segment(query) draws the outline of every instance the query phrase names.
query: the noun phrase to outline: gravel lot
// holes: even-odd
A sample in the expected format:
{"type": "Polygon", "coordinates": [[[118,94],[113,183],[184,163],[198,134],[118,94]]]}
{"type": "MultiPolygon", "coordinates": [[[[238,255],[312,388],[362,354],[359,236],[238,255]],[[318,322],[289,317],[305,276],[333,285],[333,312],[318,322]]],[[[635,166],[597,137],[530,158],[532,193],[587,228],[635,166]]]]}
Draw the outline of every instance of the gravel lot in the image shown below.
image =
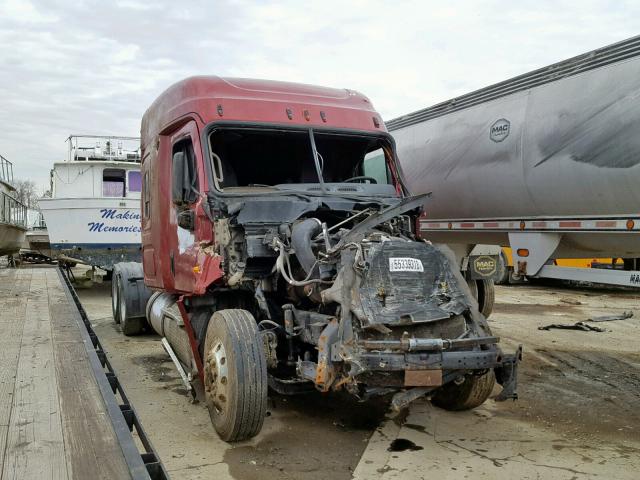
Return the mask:
{"type": "Polygon", "coordinates": [[[77,291],[111,360],[152,441],[173,479],[233,478],[238,480],[271,478],[302,479],[434,478],[521,478],[568,479],[596,478],[635,479],[640,466],[640,297],[637,292],[522,285],[497,288],[495,312],[490,319],[494,332],[502,337],[503,349],[510,350],[523,343],[525,355],[520,374],[519,401],[498,403],[491,400],[473,412],[449,413],[431,406],[427,401],[415,403],[402,421],[386,419],[384,403],[362,405],[339,396],[272,397],[264,429],[256,439],[231,446],[217,439],[203,403],[192,403],[155,335],[125,338],[111,319],[109,282],[77,291]],[[600,315],[607,315],[633,310],[634,318],[597,324],[608,331],[599,333],[564,330],[540,331],[537,327],[551,323],[572,323],[600,315]]]}

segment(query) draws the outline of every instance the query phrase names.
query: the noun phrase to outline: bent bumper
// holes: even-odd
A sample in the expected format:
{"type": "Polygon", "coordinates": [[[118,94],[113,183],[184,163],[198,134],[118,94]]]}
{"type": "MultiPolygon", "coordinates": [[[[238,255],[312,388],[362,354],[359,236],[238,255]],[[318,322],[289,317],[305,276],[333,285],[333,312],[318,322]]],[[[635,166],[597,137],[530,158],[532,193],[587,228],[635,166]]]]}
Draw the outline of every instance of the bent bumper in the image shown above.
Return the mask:
{"type": "Polygon", "coordinates": [[[368,351],[360,354],[355,361],[352,360],[352,376],[397,373],[404,373],[404,384],[400,387],[409,389],[393,397],[393,409],[401,409],[412,401],[462,376],[478,371],[494,369],[497,383],[503,387],[502,391],[494,400],[503,401],[509,399],[517,400],[517,377],[518,365],[522,358],[522,345],[513,354],[504,354],[493,342],[484,350],[470,350],[415,352],[368,351]]]}

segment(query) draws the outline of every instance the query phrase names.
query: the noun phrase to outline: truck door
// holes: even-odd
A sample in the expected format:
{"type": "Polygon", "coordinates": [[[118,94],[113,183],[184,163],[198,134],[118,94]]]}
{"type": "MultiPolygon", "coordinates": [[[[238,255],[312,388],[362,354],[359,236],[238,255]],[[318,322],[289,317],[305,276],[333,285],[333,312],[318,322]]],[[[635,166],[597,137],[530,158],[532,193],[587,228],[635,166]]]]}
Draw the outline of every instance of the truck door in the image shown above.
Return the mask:
{"type": "Polygon", "coordinates": [[[171,137],[171,174],[170,217],[168,221],[171,226],[169,233],[169,256],[170,272],[173,277],[175,289],[184,292],[194,292],[196,279],[198,248],[202,229],[198,228],[198,223],[202,221],[202,215],[197,215],[203,201],[204,181],[202,155],[199,145],[198,129],[194,121],[190,121],[171,137]]]}

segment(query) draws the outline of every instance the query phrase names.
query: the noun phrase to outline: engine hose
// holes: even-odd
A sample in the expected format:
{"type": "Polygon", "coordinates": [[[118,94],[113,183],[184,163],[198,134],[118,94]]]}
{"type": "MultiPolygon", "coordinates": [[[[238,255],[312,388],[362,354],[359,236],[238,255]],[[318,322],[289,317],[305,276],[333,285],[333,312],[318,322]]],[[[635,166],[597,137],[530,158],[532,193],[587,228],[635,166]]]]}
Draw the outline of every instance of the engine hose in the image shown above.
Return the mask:
{"type": "Polygon", "coordinates": [[[276,261],[276,267],[279,272],[288,283],[294,286],[304,286],[315,283],[328,283],[319,279],[310,279],[302,281],[298,281],[293,279],[292,277],[287,271],[285,267],[285,258],[288,256],[281,247],[280,253],[276,261]]]}
{"type": "Polygon", "coordinates": [[[317,277],[319,273],[317,265],[317,259],[311,247],[313,238],[322,231],[322,224],[317,218],[308,218],[294,225],[291,232],[291,245],[295,251],[295,255],[306,274],[312,278],[317,277]]]}

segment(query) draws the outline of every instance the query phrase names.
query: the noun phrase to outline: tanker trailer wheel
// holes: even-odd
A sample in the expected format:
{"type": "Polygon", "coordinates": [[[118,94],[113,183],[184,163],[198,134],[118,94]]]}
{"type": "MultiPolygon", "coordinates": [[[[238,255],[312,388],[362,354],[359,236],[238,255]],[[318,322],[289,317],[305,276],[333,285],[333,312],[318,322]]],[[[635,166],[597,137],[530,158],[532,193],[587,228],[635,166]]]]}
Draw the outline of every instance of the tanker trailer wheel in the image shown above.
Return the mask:
{"type": "Polygon", "coordinates": [[[499,257],[498,265],[498,269],[499,273],[498,278],[494,283],[500,285],[505,285],[509,284],[510,272],[511,268],[508,264],[508,260],[503,250],[501,250],[499,257]]]}
{"type": "Polygon", "coordinates": [[[469,410],[477,407],[486,401],[493,389],[495,384],[495,375],[492,369],[482,375],[469,375],[465,376],[463,381],[459,384],[451,382],[439,389],[431,401],[435,405],[446,410],[455,411],[469,410]]]}
{"type": "Polygon", "coordinates": [[[204,375],[205,397],[211,420],[214,427],[221,439],[230,442],[243,440],[253,437],[261,430],[267,407],[267,370],[263,344],[254,318],[247,310],[235,309],[228,309],[215,312],[208,323],[204,349],[204,375]]]}

